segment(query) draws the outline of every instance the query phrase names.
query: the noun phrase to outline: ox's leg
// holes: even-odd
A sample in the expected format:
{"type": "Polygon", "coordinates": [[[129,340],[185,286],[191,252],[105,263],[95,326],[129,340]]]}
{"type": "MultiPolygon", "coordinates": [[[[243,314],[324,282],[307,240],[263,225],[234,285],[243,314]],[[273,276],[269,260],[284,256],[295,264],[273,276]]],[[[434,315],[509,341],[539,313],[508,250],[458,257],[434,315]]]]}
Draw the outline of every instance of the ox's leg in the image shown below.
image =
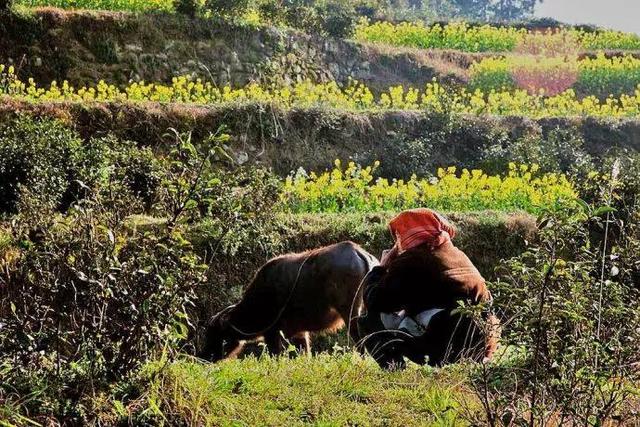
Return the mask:
{"type": "Polygon", "coordinates": [[[359,325],[358,320],[360,317],[362,309],[360,303],[356,300],[355,302],[351,302],[346,306],[341,307],[337,310],[342,318],[346,327],[348,328],[349,337],[353,340],[352,344],[356,343],[361,339],[361,335],[359,331],[359,325]]]}
{"type": "Polygon", "coordinates": [[[285,349],[286,344],[281,334],[280,330],[276,329],[268,330],[264,335],[264,341],[268,350],[270,354],[276,356],[281,354],[285,349]]]}
{"type": "Polygon", "coordinates": [[[245,346],[245,341],[240,341],[236,340],[231,343],[229,343],[227,349],[227,353],[225,357],[227,359],[234,359],[238,357],[241,353],[245,346]]]}
{"type": "Polygon", "coordinates": [[[301,332],[291,337],[291,343],[295,346],[298,353],[299,354],[307,353],[308,355],[311,351],[311,345],[310,336],[309,332],[301,332]]]}

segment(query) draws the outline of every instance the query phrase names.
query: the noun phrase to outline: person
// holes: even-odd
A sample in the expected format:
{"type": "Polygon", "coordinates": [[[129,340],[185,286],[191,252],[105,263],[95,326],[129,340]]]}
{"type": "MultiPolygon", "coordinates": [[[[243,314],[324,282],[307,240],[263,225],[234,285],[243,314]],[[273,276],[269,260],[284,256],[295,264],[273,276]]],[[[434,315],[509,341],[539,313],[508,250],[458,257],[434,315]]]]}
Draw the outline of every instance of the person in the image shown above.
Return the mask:
{"type": "Polygon", "coordinates": [[[417,363],[426,363],[437,366],[467,358],[478,361],[490,359],[496,350],[499,334],[499,323],[495,316],[484,310],[481,321],[460,308],[460,304],[490,306],[492,299],[483,277],[463,251],[455,247],[452,241],[456,231],[443,216],[430,209],[415,209],[400,213],[388,225],[395,240],[394,246],[383,254],[380,265],[372,269],[363,281],[363,294],[366,314],[356,320],[360,347],[370,353],[384,369],[403,369],[405,357],[417,363]]]}

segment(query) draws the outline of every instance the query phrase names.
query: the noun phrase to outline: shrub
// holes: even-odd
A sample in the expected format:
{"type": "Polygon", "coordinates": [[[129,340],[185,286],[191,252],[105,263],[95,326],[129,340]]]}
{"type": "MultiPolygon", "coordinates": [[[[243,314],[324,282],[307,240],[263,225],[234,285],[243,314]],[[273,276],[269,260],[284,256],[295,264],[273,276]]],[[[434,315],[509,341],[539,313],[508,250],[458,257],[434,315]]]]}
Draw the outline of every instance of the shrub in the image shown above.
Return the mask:
{"type": "Polygon", "coordinates": [[[93,165],[102,164],[102,169],[98,172],[99,176],[92,181],[99,187],[107,188],[114,184],[125,188],[127,192],[142,202],[146,211],[150,211],[159,200],[160,187],[163,175],[163,164],[149,147],[138,147],[135,142],[119,140],[111,136],[106,138],[90,140],[86,145],[85,153],[94,150],[100,153],[100,158],[95,158],[93,165]]]}
{"type": "Polygon", "coordinates": [[[635,393],[634,386],[639,379],[636,365],[638,357],[636,342],[640,337],[639,294],[634,282],[638,243],[638,217],[628,225],[619,224],[609,208],[594,209],[584,205],[577,205],[572,208],[551,209],[540,217],[541,241],[524,254],[508,262],[500,269],[501,279],[492,288],[496,306],[503,311],[503,321],[509,326],[503,335],[503,345],[511,349],[511,360],[482,367],[476,383],[478,394],[484,405],[486,417],[484,421],[492,425],[531,425],[564,424],[605,425],[610,421],[626,423],[625,403],[635,393]],[[622,227],[617,240],[608,235],[615,227],[622,227]]]}
{"type": "Polygon", "coordinates": [[[348,37],[352,35],[355,29],[356,23],[358,18],[355,9],[350,1],[346,0],[329,0],[322,3],[318,12],[322,22],[322,27],[325,33],[332,37],[341,38],[348,37]]]}
{"type": "Polygon", "coordinates": [[[248,9],[250,5],[250,0],[205,0],[205,8],[209,10],[214,14],[226,17],[237,17],[243,15],[248,9]]]}
{"type": "Polygon", "coordinates": [[[190,17],[195,17],[198,12],[202,6],[198,0],[174,0],[174,8],[177,13],[183,14],[190,17]]]}
{"type": "Polygon", "coordinates": [[[558,128],[550,131],[547,135],[525,135],[508,145],[496,144],[488,148],[483,155],[484,159],[480,162],[489,172],[496,173],[506,170],[511,162],[523,164],[537,164],[543,172],[562,172],[570,175],[584,177],[594,168],[589,155],[585,150],[583,139],[575,129],[562,129],[558,128]]]}
{"type": "Polygon", "coordinates": [[[261,17],[272,24],[285,25],[302,30],[309,33],[315,33],[337,37],[348,37],[353,33],[358,17],[356,10],[352,2],[345,0],[326,0],[314,2],[306,0],[263,0],[258,3],[257,7],[261,17]]]}
{"type": "Polygon", "coordinates": [[[159,164],[149,148],[138,148],[135,143],[117,140],[111,137],[91,139],[83,142],[77,133],[57,120],[47,119],[36,119],[25,115],[9,122],[0,130],[0,212],[16,212],[21,197],[25,190],[46,204],[51,204],[62,212],[93,189],[110,186],[115,182],[121,184],[149,208],[155,200],[159,179],[159,164]]]}
{"type": "Polygon", "coordinates": [[[186,337],[186,312],[193,302],[195,290],[204,280],[200,259],[192,253],[189,245],[176,228],[159,228],[152,233],[132,231],[126,224],[125,217],[135,211],[135,202],[129,202],[118,193],[118,200],[88,200],[73,208],[65,215],[59,215],[37,204],[28,203],[12,229],[13,239],[21,248],[18,258],[10,268],[3,268],[0,274],[1,294],[0,311],[4,324],[0,332],[0,353],[3,366],[2,383],[8,387],[3,390],[33,396],[27,406],[39,413],[74,419],[82,416],[82,400],[97,393],[113,380],[120,378],[161,350],[163,345],[186,337]]]}
{"type": "Polygon", "coordinates": [[[0,129],[0,212],[15,212],[20,196],[22,187],[27,187],[42,200],[57,205],[61,202],[64,194],[70,187],[70,180],[79,179],[78,166],[81,158],[82,142],[74,132],[57,121],[48,119],[41,120],[26,116],[21,116],[0,129]]]}
{"type": "Polygon", "coordinates": [[[3,320],[0,330],[0,398],[12,402],[9,393],[32,396],[24,410],[86,423],[85,402],[128,375],[144,362],[188,338],[192,319],[198,319],[198,310],[209,313],[226,294],[215,278],[207,283],[208,269],[191,242],[196,242],[197,251],[211,264],[225,256],[232,257],[245,248],[274,247],[279,237],[273,221],[277,212],[279,182],[267,171],[235,167],[221,147],[227,135],[217,133],[200,145],[193,144],[189,135],[176,134],[173,148],[159,159],[153,159],[152,151],[110,138],[88,141],[85,151],[98,159],[94,186],[81,186],[86,192],[84,199],[75,203],[65,212],[57,212],[55,203],[40,200],[29,187],[23,188],[18,214],[0,228],[0,316],[3,320]],[[143,202],[150,204],[156,218],[145,218],[143,202]],[[201,224],[197,232],[188,232],[196,221],[201,224]],[[202,303],[196,307],[197,296],[204,296],[202,303]]]}

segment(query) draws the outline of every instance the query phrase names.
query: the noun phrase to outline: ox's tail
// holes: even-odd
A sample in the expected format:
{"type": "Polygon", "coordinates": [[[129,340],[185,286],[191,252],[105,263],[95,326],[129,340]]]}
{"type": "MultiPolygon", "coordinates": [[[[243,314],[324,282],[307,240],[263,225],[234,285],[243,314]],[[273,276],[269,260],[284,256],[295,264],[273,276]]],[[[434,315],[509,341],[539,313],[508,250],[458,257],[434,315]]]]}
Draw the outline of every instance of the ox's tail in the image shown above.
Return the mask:
{"type": "Polygon", "coordinates": [[[349,319],[344,319],[348,329],[347,339],[351,338],[357,344],[360,334],[357,319],[362,313],[361,312],[363,305],[363,288],[365,279],[370,271],[376,266],[380,265],[379,261],[376,257],[359,247],[355,247],[355,254],[363,261],[366,269],[363,273],[360,283],[353,298],[349,314],[349,319]]]}

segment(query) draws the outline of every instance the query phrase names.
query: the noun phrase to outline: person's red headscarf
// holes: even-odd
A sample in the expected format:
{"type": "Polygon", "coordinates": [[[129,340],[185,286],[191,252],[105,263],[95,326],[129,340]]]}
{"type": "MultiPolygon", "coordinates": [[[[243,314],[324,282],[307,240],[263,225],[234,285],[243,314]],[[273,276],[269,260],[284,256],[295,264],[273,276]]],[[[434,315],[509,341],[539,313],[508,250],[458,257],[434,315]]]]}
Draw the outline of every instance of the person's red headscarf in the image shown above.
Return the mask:
{"type": "Polygon", "coordinates": [[[434,249],[455,237],[455,230],[451,224],[443,217],[431,209],[421,208],[406,211],[401,213],[389,222],[389,227],[396,240],[400,253],[420,245],[427,243],[430,248],[434,249]]]}

